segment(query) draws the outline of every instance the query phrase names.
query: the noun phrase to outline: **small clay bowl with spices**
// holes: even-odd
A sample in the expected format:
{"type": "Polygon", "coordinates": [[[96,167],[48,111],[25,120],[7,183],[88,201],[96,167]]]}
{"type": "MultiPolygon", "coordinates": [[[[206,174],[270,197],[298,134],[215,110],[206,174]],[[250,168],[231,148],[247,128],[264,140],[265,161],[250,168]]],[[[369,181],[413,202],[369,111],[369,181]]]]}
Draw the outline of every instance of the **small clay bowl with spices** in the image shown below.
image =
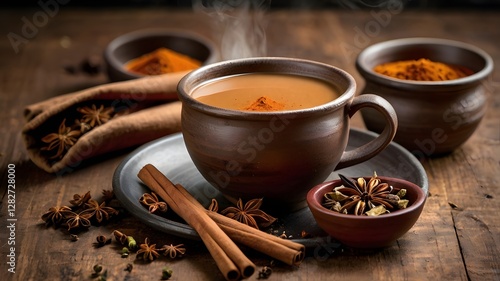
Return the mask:
{"type": "MultiPolygon", "coordinates": [[[[401,179],[396,178],[379,176],[380,183],[386,183],[395,189],[406,189],[406,194],[403,198],[409,201],[405,209],[392,210],[388,213],[381,214],[377,216],[357,215],[350,213],[346,214],[331,210],[323,206],[325,194],[332,191],[336,187],[343,185],[341,179],[326,182],[315,186],[307,193],[307,202],[310,210],[319,227],[332,237],[345,245],[353,248],[366,249],[372,249],[383,248],[391,245],[409,231],[417,221],[421,214],[424,207],[428,191],[411,182],[401,179]]],[[[365,181],[368,183],[371,177],[364,177],[365,181]]]]}
{"type": "Polygon", "coordinates": [[[111,41],[106,48],[104,54],[104,59],[106,63],[108,77],[112,81],[121,81],[139,78],[149,75],[133,72],[127,69],[127,64],[133,60],[145,55],[151,54],[161,48],[165,48],[168,50],[198,61],[203,65],[212,63],[217,61],[218,57],[215,46],[210,40],[198,34],[187,31],[171,29],[146,29],[131,32],[120,36],[111,41]]]}
{"type": "MultiPolygon", "coordinates": [[[[456,41],[434,38],[404,38],[377,43],[364,49],[358,56],[356,62],[357,69],[366,82],[361,94],[375,94],[381,96],[390,102],[395,109],[399,122],[397,132],[394,141],[402,145],[420,159],[428,157],[448,154],[466,142],[476,129],[485,113],[487,96],[484,82],[493,69],[493,62],[490,56],[484,51],[472,45],[456,41]],[[377,72],[373,69],[385,63],[417,60],[424,59],[443,64],[454,70],[462,70],[467,76],[456,79],[439,81],[426,81],[408,80],[417,77],[430,76],[428,69],[422,70],[426,66],[409,68],[397,78],[377,72]]],[[[369,130],[380,133],[384,129],[384,124],[380,115],[369,109],[363,109],[361,113],[366,126],[369,130]]],[[[440,74],[429,77],[439,78],[440,74]]],[[[441,75],[445,80],[447,75],[441,75]]]]}

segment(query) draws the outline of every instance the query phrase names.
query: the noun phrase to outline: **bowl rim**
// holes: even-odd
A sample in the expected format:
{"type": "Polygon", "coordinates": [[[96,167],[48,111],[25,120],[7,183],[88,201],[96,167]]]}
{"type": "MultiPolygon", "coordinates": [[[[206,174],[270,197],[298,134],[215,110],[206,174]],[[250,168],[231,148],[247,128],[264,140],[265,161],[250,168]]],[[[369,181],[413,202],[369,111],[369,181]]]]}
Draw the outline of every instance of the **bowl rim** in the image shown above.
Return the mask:
{"type": "Polygon", "coordinates": [[[358,55],[355,63],[358,70],[362,75],[366,79],[377,81],[385,84],[390,83],[391,85],[404,86],[437,87],[441,86],[459,86],[468,85],[472,83],[476,83],[489,75],[493,70],[493,60],[489,54],[480,48],[464,42],[449,39],[426,37],[413,37],[411,38],[402,38],[384,41],[373,44],[362,50],[358,55]],[[394,47],[412,46],[413,45],[438,45],[452,47],[465,50],[474,53],[483,59],[485,63],[483,68],[479,71],[465,77],[451,80],[441,81],[423,81],[405,80],[387,76],[376,72],[366,64],[366,59],[381,50],[394,47]]]}
{"type": "MultiPolygon", "coordinates": [[[[423,188],[413,183],[403,179],[393,177],[377,176],[382,181],[394,181],[406,186],[411,186],[417,190],[417,200],[410,205],[409,207],[386,214],[378,216],[358,216],[351,214],[344,214],[330,210],[322,206],[320,202],[316,200],[316,194],[324,192],[329,187],[340,183],[340,179],[331,180],[317,185],[308,191],[306,198],[309,208],[312,212],[316,211],[330,217],[336,217],[342,219],[351,219],[365,221],[369,221],[387,219],[404,215],[415,211],[423,206],[427,198],[427,195],[423,188]]],[[[366,179],[372,178],[370,176],[363,177],[366,179]]]]}
{"type": "Polygon", "coordinates": [[[116,49],[124,44],[150,37],[167,36],[178,37],[188,39],[199,43],[207,48],[209,52],[209,55],[204,63],[213,63],[216,59],[216,48],[214,43],[202,35],[191,31],[174,28],[144,28],[146,29],[141,29],[122,34],[110,41],[107,45],[104,51],[104,57],[110,67],[123,74],[137,78],[146,77],[149,75],[143,75],[134,73],[127,70],[123,67],[124,65],[114,56],[114,52],[116,49]]]}

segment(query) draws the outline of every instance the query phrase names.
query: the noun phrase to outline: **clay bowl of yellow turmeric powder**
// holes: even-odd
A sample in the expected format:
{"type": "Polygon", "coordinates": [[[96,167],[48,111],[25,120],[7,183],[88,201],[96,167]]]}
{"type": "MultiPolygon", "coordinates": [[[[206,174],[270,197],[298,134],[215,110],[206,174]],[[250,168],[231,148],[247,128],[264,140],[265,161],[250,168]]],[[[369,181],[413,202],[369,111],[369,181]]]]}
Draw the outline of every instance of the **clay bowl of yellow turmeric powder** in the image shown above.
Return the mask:
{"type": "MultiPolygon", "coordinates": [[[[368,47],[359,54],[356,61],[357,69],[366,82],[361,94],[375,94],[383,97],[393,105],[398,117],[398,129],[394,141],[405,147],[420,159],[427,157],[448,154],[465,143],[477,128],[485,112],[487,96],[484,82],[493,69],[493,61],[486,52],[474,46],[462,42],[433,38],[407,38],[381,42],[368,47]]],[[[368,129],[380,133],[385,128],[382,116],[370,109],[362,110],[363,121],[368,129]]]]}
{"type": "Polygon", "coordinates": [[[119,36],[110,42],[105,50],[104,57],[107,67],[107,72],[111,81],[120,81],[134,79],[146,76],[157,75],[174,72],[189,71],[197,68],[202,65],[212,63],[216,61],[217,57],[213,43],[200,35],[186,31],[167,29],[146,29],[132,32],[119,36]]]}

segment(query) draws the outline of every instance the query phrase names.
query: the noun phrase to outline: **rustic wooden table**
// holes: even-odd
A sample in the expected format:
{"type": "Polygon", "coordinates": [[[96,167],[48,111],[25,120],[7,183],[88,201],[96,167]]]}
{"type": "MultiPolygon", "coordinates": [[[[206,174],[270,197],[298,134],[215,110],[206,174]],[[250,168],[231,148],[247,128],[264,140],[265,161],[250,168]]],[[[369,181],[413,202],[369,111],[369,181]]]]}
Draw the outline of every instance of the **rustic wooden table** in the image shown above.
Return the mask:
{"type": "MultiPolygon", "coordinates": [[[[129,215],[104,226],[94,227],[80,234],[77,242],[70,241],[69,235],[61,229],[46,228],[40,217],[50,207],[68,202],[74,194],[89,191],[97,197],[103,189],[110,189],[113,172],[130,150],[110,154],[93,161],[88,161],[71,173],[57,176],[42,171],[29,160],[20,135],[24,121],[22,113],[25,106],[57,95],[109,82],[103,72],[93,76],[83,73],[69,74],[64,68],[69,65],[77,65],[86,58],[96,56],[100,58],[107,43],[113,38],[129,31],[151,27],[172,27],[197,32],[218,41],[210,17],[184,10],[160,9],[114,9],[102,10],[84,9],[74,10],[60,6],[49,13],[42,9],[0,11],[0,100],[1,132],[0,155],[2,204],[0,209],[1,241],[0,273],[3,280],[90,280],[93,264],[102,264],[107,271],[108,280],[160,280],[162,267],[169,266],[175,271],[172,280],[221,280],[222,276],[202,243],[186,240],[153,230],[129,215]],[[96,249],[93,244],[97,235],[109,235],[115,228],[135,236],[139,242],[148,237],[155,242],[185,243],[189,253],[183,259],[173,262],[162,260],[147,264],[133,260],[134,256],[124,259],[118,253],[121,248],[115,244],[96,249]],[[13,172],[15,177],[15,199],[7,192],[8,179],[13,172]],[[124,270],[129,262],[135,267],[130,273],[124,270]],[[7,169],[15,166],[14,172],[7,169]]],[[[497,193],[500,183],[500,95],[500,72],[495,71],[485,85],[490,93],[487,113],[476,133],[460,148],[446,157],[421,160],[429,178],[430,194],[422,215],[413,228],[393,245],[380,251],[363,252],[345,249],[329,251],[327,242],[297,268],[274,264],[271,280],[500,280],[500,197],[497,193]],[[450,201],[459,208],[451,208],[450,201]]],[[[496,65],[500,65],[500,13],[496,11],[470,11],[432,12],[403,10],[369,11],[325,10],[319,11],[281,11],[268,12],[266,26],[268,55],[306,58],[338,66],[353,74],[361,87],[363,83],[354,67],[354,58],[361,49],[373,43],[393,38],[423,36],[448,38],[471,43],[483,49],[493,57],[496,65]]],[[[260,268],[271,263],[271,258],[252,252],[250,256],[260,268]]],[[[356,116],[353,123],[354,127],[363,128],[361,118],[356,116]]],[[[255,273],[250,279],[258,279],[255,273]]]]}

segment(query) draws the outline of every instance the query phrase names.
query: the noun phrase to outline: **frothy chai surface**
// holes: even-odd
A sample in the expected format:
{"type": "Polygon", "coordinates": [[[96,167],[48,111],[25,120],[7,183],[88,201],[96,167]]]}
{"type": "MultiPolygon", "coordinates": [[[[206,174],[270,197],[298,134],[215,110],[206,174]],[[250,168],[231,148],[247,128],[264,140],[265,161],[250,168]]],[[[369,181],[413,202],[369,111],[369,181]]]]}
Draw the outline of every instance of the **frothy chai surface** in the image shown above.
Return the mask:
{"type": "Polygon", "coordinates": [[[339,95],[333,85],[319,79],[295,75],[285,74],[263,73],[253,73],[249,74],[234,75],[208,81],[194,89],[191,96],[203,103],[217,107],[235,110],[252,111],[268,111],[291,110],[309,108],[321,105],[336,99],[339,95]]]}

